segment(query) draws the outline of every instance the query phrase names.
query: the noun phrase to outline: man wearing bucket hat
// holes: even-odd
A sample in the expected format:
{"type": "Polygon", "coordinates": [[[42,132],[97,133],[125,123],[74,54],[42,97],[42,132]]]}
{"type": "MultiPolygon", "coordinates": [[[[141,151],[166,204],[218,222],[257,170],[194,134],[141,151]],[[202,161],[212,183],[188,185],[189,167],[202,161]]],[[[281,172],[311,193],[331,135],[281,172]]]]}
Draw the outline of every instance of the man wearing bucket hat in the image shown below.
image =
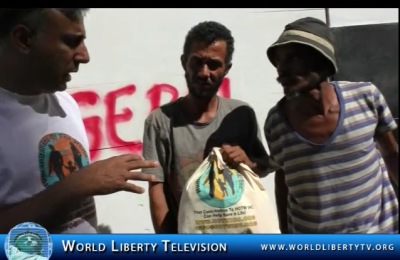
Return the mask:
{"type": "Polygon", "coordinates": [[[376,86],[369,82],[331,82],[327,80],[338,71],[335,59],[333,43],[329,28],[325,23],[317,19],[308,17],[296,21],[287,25],[279,38],[267,51],[268,58],[277,69],[279,82],[283,87],[285,96],[269,112],[264,129],[271,156],[280,167],[275,177],[277,202],[283,232],[292,233],[398,233],[398,201],[390,179],[398,188],[398,147],[392,133],[397,126],[386,103],[385,99],[376,86]],[[281,207],[286,207],[287,211],[283,212],[281,207]]]}

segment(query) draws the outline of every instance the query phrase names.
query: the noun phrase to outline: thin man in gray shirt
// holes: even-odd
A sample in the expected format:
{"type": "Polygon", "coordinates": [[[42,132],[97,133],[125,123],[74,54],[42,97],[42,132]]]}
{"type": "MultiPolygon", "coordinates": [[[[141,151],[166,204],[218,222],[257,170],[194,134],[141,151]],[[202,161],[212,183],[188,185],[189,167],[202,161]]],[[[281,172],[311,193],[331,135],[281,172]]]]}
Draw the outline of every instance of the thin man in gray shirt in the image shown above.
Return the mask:
{"type": "Polygon", "coordinates": [[[190,94],[155,110],[149,115],[145,122],[143,142],[143,156],[148,160],[159,161],[162,169],[143,169],[142,172],[152,174],[159,178],[157,182],[150,183],[149,193],[150,197],[150,207],[155,233],[176,233],[178,209],[182,188],[213,147],[222,147],[221,151],[225,161],[232,164],[245,163],[261,176],[266,176],[266,164],[268,156],[262,143],[254,110],[244,102],[237,100],[218,97],[217,93],[224,77],[230,71],[234,45],[234,40],[229,30],[221,24],[214,22],[203,22],[193,27],[187,35],[181,60],[190,94]]]}

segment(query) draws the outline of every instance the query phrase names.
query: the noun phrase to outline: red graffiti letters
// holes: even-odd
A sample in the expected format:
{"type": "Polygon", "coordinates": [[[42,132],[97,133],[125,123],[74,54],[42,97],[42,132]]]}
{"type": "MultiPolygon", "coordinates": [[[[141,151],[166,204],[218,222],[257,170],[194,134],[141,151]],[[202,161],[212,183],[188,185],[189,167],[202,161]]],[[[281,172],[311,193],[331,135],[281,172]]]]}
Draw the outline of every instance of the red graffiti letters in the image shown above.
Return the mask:
{"type": "MultiPolygon", "coordinates": [[[[101,127],[100,129],[101,118],[98,116],[92,116],[90,117],[83,118],[83,122],[85,126],[89,141],[90,147],[90,157],[93,159],[97,159],[99,155],[101,146],[101,127]]],[[[89,105],[94,106],[100,99],[96,92],[88,91],[81,91],[83,92],[78,92],[71,94],[81,108],[89,105]]]]}
{"type": "Polygon", "coordinates": [[[231,94],[230,93],[230,82],[229,78],[224,78],[219,90],[218,95],[222,97],[229,98],[230,98],[231,94]]]}
{"type": "Polygon", "coordinates": [[[130,152],[136,153],[142,150],[141,141],[125,141],[120,138],[117,134],[116,127],[117,123],[122,122],[128,121],[133,117],[133,112],[128,108],[124,108],[122,113],[116,114],[115,110],[117,98],[121,96],[127,95],[131,95],[135,93],[136,89],[135,85],[129,85],[113,91],[110,91],[105,97],[104,101],[106,106],[105,124],[106,132],[106,137],[109,144],[114,149],[119,151],[130,152]]]}
{"type": "Polygon", "coordinates": [[[171,94],[171,101],[176,100],[178,97],[178,92],[176,88],[170,85],[166,84],[157,84],[148,90],[146,95],[151,105],[150,112],[154,110],[160,106],[161,98],[162,93],[165,92],[171,94]]]}
{"type": "MultiPolygon", "coordinates": [[[[117,127],[118,123],[127,122],[132,120],[134,113],[130,108],[124,107],[121,112],[116,112],[116,107],[119,97],[128,97],[136,94],[136,85],[132,84],[107,92],[102,101],[99,95],[96,91],[78,91],[71,94],[76,101],[81,109],[94,108],[99,105],[103,105],[105,109],[105,115],[96,115],[82,118],[87,132],[90,145],[90,155],[92,161],[99,159],[101,150],[105,148],[109,148],[117,152],[124,152],[139,153],[142,149],[142,144],[140,140],[127,141],[120,138],[117,132],[117,127]],[[104,127],[104,133],[102,130],[104,127]]],[[[147,114],[161,106],[161,96],[165,94],[170,94],[170,101],[176,100],[179,95],[178,91],[175,87],[168,84],[154,84],[146,93],[146,97],[150,105],[150,111],[145,111],[146,115],[147,114]]],[[[228,78],[224,78],[218,94],[223,97],[230,98],[230,82],[228,78]]],[[[144,111],[138,111],[136,112],[143,113],[144,111]]]]}

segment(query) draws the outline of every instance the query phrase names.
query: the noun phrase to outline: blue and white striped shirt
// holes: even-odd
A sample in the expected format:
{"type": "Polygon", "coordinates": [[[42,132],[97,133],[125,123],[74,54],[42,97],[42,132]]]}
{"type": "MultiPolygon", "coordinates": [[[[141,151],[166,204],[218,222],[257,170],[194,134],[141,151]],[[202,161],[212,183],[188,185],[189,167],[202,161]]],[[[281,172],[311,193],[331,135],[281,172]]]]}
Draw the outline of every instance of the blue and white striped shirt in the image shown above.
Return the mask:
{"type": "Polygon", "coordinates": [[[395,130],[397,126],[383,96],[375,86],[368,82],[331,82],[335,87],[341,109],[338,125],[332,136],[323,144],[314,144],[306,140],[293,130],[283,116],[277,106],[271,109],[266,120],[264,128],[266,138],[272,159],[285,171],[285,180],[289,190],[288,201],[288,224],[290,233],[398,233],[398,203],[396,195],[390,181],[384,161],[376,145],[374,138],[376,133],[395,130]]]}

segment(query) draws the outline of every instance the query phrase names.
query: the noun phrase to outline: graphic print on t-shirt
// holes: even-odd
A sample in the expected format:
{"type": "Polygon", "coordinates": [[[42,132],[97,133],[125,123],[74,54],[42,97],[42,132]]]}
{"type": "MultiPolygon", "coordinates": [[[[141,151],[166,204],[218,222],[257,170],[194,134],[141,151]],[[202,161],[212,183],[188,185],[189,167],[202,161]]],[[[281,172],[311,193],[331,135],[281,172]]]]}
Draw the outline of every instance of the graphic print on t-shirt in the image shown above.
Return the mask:
{"type": "MultiPolygon", "coordinates": [[[[89,159],[88,154],[80,142],[68,135],[63,133],[52,133],[43,137],[39,143],[39,164],[41,175],[42,184],[47,188],[63,178],[67,177],[71,174],[77,174],[78,171],[89,164],[89,159]]],[[[93,198],[89,198],[82,201],[76,201],[77,205],[76,210],[72,212],[67,217],[67,222],[56,230],[56,233],[60,233],[64,232],[71,233],[81,232],[86,233],[94,231],[93,224],[96,217],[96,213],[93,198]]]]}
{"type": "Polygon", "coordinates": [[[203,149],[201,149],[195,154],[191,154],[193,155],[186,154],[180,158],[179,159],[179,164],[178,162],[180,173],[178,176],[178,185],[181,187],[185,186],[186,183],[203,161],[203,149]]]}
{"type": "Polygon", "coordinates": [[[89,164],[89,159],[87,153],[82,145],[76,140],[67,134],[59,133],[51,133],[42,138],[39,143],[39,164],[43,185],[47,188],[56,182],[68,176],[68,175],[81,169],[89,164]]]}

